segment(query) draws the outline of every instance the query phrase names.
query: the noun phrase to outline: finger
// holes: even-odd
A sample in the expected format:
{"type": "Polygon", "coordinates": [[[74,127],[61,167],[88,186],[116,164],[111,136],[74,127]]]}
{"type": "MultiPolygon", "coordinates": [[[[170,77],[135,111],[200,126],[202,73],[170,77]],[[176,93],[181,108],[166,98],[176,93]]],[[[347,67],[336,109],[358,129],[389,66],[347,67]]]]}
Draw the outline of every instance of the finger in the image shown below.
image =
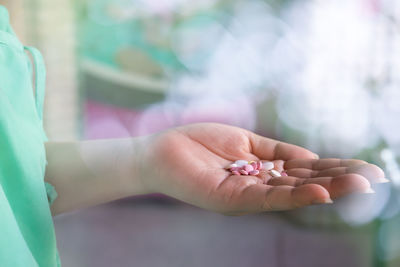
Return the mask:
{"type": "Polygon", "coordinates": [[[378,166],[371,164],[364,164],[360,165],[355,165],[348,168],[347,169],[347,173],[355,173],[361,175],[373,183],[378,183],[387,182],[390,180],[385,179],[383,170],[378,167],[378,166]]]}
{"type": "Polygon", "coordinates": [[[261,159],[270,160],[278,159],[285,160],[300,158],[309,159],[314,159],[319,157],[312,152],[304,148],[294,145],[278,141],[261,136],[250,132],[249,141],[250,139],[251,150],[254,155],[261,159]]]}
{"type": "Polygon", "coordinates": [[[318,173],[318,171],[310,170],[312,169],[302,168],[292,168],[294,169],[289,169],[284,171],[290,176],[301,178],[309,178],[313,177],[315,173],[318,173]]]}
{"type": "Polygon", "coordinates": [[[348,169],[347,167],[337,167],[335,168],[331,168],[323,170],[317,171],[319,170],[312,170],[304,168],[295,168],[287,170],[286,173],[290,176],[305,178],[322,177],[326,177],[328,176],[333,177],[338,176],[344,174],[346,174],[348,169]]]}
{"type": "Polygon", "coordinates": [[[381,183],[388,182],[388,180],[384,178],[384,172],[380,168],[375,165],[371,164],[362,164],[360,165],[356,165],[349,167],[339,167],[322,170],[319,171],[302,168],[295,168],[287,170],[286,173],[291,176],[302,178],[327,177],[326,176],[334,177],[345,174],[357,174],[361,175],[366,178],[369,182],[374,183],[381,183]]]}
{"type": "Polygon", "coordinates": [[[326,159],[295,159],[286,161],[284,166],[288,171],[288,169],[299,168],[303,168],[315,170],[321,170],[330,168],[341,167],[349,167],[357,165],[366,164],[368,163],[366,162],[361,160],[355,159],[342,159],[332,158],[328,158],[326,159]]]}
{"type": "Polygon", "coordinates": [[[284,177],[272,178],[268,181],[268,185],[279,186],[286,185],[298,187],[307,184],[317,184],[324,187],[329,193],[332,199],[338,198],[348,194],[358,192],[362,193],[366,193],[370,191],[370,184],[368,180],[364,177],[360,175],[356,174],[346,174],[335,177],[328,177],[306,178],[301,178],[290,176],[284,177]]]}
{"type": "Polygon", "coordinates": [[[281,210],[287,210],[319,203],[331,203],[331,200],[328,191],[320,185],[313,184],[303,185],[298,187],[294,187],[285,185],[281,186],[272,186],[260,184],[257,184],[250,186],[243,191],[237,204],[238,210],[250,212],[272,211],[281,210]]]}

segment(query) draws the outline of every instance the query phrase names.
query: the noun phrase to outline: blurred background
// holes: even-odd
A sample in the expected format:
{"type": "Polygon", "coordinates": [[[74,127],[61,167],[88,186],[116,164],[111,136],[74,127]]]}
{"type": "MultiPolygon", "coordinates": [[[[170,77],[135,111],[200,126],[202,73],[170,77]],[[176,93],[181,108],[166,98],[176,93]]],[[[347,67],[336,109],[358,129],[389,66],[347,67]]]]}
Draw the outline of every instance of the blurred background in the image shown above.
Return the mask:
{"type": "Polygon", "coordinates": [[[46,60],[48,75],[44,119],[49,140],[99,139],[145,135],[167,128],[189,123],[207,121],[219,122],[243,127],[263,135],[306,147],[324,157],[360,158],[379,165],[393,183],[374,186],[376,194],[347,197],[330,206],[316,206],[290,212],[280,212],[239,217],[227,217],[198,209],[159,195],[127,199],[56,217],[55,222],[61,259],[64,267],[91,266],[273,266],[400,266],[400,219],[399,212],[400,166],[400,2],[393,0],[80,0],[0,0],[10,11],[13,25],[22,42],[40,48],[46,60]]]}

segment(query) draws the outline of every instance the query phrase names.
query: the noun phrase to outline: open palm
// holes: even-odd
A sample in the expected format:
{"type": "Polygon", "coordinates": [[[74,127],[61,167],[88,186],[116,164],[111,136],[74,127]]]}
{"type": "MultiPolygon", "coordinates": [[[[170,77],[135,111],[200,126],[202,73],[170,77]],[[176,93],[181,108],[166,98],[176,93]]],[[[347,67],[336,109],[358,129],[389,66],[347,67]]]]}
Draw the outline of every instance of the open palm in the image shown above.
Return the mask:
{"type": "Polygon", "coordinates": [[[150,191],[162,193],[203,208],[227,214],[242,214],[256,212],[276,210],[285,210],[317,203],[329,203],[333,199],[354,192],[368,192],[371,183],[385,181],[383,171],[376,166],[360,160],[322,159],[316,159],[316,155],[303,148],[263,137],[246,130],[236,127],[212,123],[201,123],[175,128],[152,136],[147,148],[146,177],[152,177],[143,181],[150,191]],[[265,172],[261,172],[258,176],[243,176],[233,175],[224,169],[228,164],[238,159],[253,160],[267,160],[274,161],[276,168],[281,171],[285,169],[289,176],[273,178],[265,172]]]}

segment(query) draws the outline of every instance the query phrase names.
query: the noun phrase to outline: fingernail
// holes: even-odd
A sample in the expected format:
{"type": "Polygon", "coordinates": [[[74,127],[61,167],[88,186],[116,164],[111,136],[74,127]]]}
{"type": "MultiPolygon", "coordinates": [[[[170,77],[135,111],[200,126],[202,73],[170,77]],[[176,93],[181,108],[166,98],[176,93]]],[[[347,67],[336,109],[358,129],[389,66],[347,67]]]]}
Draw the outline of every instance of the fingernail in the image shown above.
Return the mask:
{"type": "Polygon", "coordinates": [[[364,191],[364,193],[369,194],[374,194],[375,192],[372,188],[368,188],[368,189],[364,191]]]}
{"type": "Polygon", "coordinates": [[[314,204],[332,204],[333,202],[333,200],[329,198],[320,200],[315,200],[311,203],[314,204]]]}
{"type": "Polygon", "coordinates": [[[314,153],[314,155],[315,159],[319,159],[320,158],[319,155],[314,153]]]}
{"type": "Polygon", "coordinates": [[[378,181],[378,183],[388,183],[391,181],[389,179],[385,178],[380,178],[378,181]]]}

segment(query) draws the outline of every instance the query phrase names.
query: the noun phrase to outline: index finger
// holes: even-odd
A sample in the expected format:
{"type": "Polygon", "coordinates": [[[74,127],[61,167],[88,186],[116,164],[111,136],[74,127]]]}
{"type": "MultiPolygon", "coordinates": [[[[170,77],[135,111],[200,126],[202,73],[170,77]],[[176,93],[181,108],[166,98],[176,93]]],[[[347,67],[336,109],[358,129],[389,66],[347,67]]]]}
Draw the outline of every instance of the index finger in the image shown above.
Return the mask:
{"type": "Polygon", "coordinates": [[[363,164],[367,164],[367,162],[361,160],[355,159],[346,159],[330,158],[326,158],[324,159],[319,159],[321,160],[313,159],[296,159],[290,160],[285,162],[284,167],[285,169],[302,168],[314,170],[321,170],[338,167],[349,167],[363,164]]]}
{"type": "Polygon", "coordinates": [[[259,158],[267,160],[280,160],[303,159],[319,159],[318,155],[306,149],[299,146],[282,142],[251,133],[250,138],[251,152],[259,158]]]}

